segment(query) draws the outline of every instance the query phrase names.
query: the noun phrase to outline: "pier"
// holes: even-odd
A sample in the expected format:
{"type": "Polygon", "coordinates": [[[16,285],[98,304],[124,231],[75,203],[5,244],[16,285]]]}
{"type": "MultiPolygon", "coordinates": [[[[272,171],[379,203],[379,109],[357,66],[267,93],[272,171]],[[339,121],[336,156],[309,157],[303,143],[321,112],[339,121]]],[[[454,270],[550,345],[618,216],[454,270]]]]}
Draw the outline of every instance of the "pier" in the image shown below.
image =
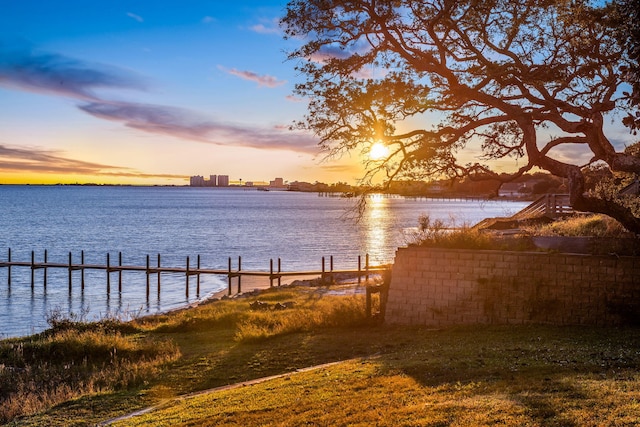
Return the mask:
{"type": "Polygon", "coordinates": [[[242,257],[238,257],[236,266],[233,265],[232,258],[228,257],[228,267],[224,269],[205,268],[201,264],[201,258],[198,254],[193,265],[191,257],[186,257],[185,266],[162,266],[160,253],[154,260],[155,264],[151,264],[150,256],[146,254],[146,265],[127,265],[123,263],[122,252],[119,252],[115,264],[110,253],[106,253],[105,264],[93,264],[85,263],[85,255],[83,250],[80,254],[79,263],[75,263],[72,253],[68,252],[68,259],[66,263],[48,261],[48,250],[44,251],[42,261],[36,261],[35,251],[31,251],[31,259],[27,261],[16,261],[12,259],[12,251],[8,249],[6,261],[0,260],[0,268],[7,268],[7,285],[11,287],[13,268],[30,268],[32,291],[36,285],[36,271],[43,270],[42,283],[44,290],[47,286],[47,269],[63,269],[68,271],[68,286],[70,294],[73,287],[73,272],[80,271],[80,288],[85,289],[85,270],[105,270],[106,292],[108,296],[112,291],[112,274],[117,274],[117,280],[118,292],[122,292],[122,273],[128,271],[146,275],[146,295],[148,300],[151,289],[151,278],[155,276],[155,286],[159,295],[161,291],[161,273],[184,275],[185,281],[185,294],[188,298],[191,287],[190,278],[195,276],[195,285],[196,295],[200,295],[200,279],[202,275],[217,275],[226,276],[228,281],[228,295],[232,295],[232,281],[236,279],[238,294],[242,293],[242,276],[264,277],[269,279],[271,288],[276,282],[279,287],[283,277],[303,277],[308,276],[319,277],[322,283],[333,283],[336,275],[351,275],[357,278],[357,283],[361,284],[363,277],[366,285],[370,275],[381,274],[390,269],[389,265],[370,266],[369,255],[365,255],[364,264],[361,255],[357,260],[357,269],[334,269],[334,257],[322,257],[320,270],[292,271],[282,271],[281,258],[269,260],[269,270],[242,270],[242,257]]]}

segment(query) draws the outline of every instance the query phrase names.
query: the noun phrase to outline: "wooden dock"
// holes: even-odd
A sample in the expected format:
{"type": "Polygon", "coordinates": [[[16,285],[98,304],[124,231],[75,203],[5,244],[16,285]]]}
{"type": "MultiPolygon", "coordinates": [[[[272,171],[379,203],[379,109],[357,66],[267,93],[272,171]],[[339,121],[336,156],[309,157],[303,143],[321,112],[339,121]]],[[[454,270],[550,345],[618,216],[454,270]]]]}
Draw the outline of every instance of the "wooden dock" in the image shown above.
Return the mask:
{"type": "Polygon", "coordinates": [[[242,270],[242,258],[238,256],[237,267],[233,267],[231,257],[228,258],[228,269],[215,269],[201,267],[201,256],[197,255],[195,266],[191,262],[191,258],[187,256],[185,266],[161,266],[161,254],[157,255],[155,266],[151,264],[150,256],[146,254],[146,265],[129,265],[123,264],[122,252],[118,253],[117,264],[112,263],[111,254],[107,252],[105,264],[91,264],[85,263],[85,255],[83,250],[80,255],[80,263],[74,263],[72,252],[68,253],[68,263],[52,262],[48,261],[48,250],[44,251],[42,261],[36,261],[35,252],[31,250],[31,259],[27,261],[16,261],[12,259],[12,252],[9,248],[6,261],[0,260],[0,268],[8,268],[7,281],[11,287],[12,277],[12,271],[13,267],[29,268],[31,272],[31,288],[35,289],[35,271],[43,270],[43,287],[47,288],[47,269],[66,269],[68,273],[68,285],[70,293],[73,286],[73,271],[80,271],[80,285],[83,290],[85,286],[85,278],[84,271],[89,270],[101,270],[106,272],[106,293],[111,294],[111,273],[117,273],[118,277],[117,283],[118,292],[122,292],[122,273],[126,271],[144,273],[146,277],[146,294],[148,299],[151,288],[151,278],[154,274],[157,280],[156,287],[159,295],[161,290],[161,274],[180,274],[185,276],[185,295],[189,297],[190,285],[190,278],[195,275],[196,281],[196,293],[200,295],[200,279],[202,275],[217,275],[226,276],[228,280],[228,295],[232,295],[232,279],[237,277],[237,294],[242,292],[242,276],[267,277],[270,281],[270,287],[274,287],[274,281],[280,286],[282,277],[303,276],[320,277],[323,282],[332,283],[337,274],[347,274],[355,276],[359,285],[364,276],[366,284],[370,274],[380,274],[390,269],[389,265],[370,266],[368,253],[363,266],[362,256],[358,256],[357,269],[348,269],[338,270],[334,269],[334,258],[330,255],[327,266],[326,258],[322,257],[320,270],[292,271],[282,271],[281,261],[278,257],[276,266],[271,258],[268,271],[242,270]]]}

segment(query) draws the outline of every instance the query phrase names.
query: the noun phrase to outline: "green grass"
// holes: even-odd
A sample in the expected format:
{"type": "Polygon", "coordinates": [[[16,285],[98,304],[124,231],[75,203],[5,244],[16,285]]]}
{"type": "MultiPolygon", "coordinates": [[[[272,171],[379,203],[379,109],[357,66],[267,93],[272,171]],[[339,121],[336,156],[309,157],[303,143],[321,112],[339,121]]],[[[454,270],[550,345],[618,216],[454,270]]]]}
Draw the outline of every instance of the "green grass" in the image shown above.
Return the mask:
{"type": "MultiPolygon", "coordinates": [[[[89,425],[151,405],[163,404],[157,409],[145,415],[122,421],[115,425],[375,425],[474,426],[479,425],[558,426],[640,425],[640,329],[537,326],[483,326],[440,329],[382,326],[364,318],[363,296],[334,296],[324,289],[290,288],[250,298],[220,301],[172,314],[141,319],[120,328],[113,335],[113,343],[131,365],[143,359],[156,361],[142,379],[93,389],[42,406],[31,415],[12,420],[11,426],[89,425]],[[285,375],[259,384],[175,400],[171,398],[207,389],[278,374],[285,375]],[[258,299],[270,303],[296,301],[294,308],[280,311],[252,311],[248,304],[258,299]],[[164,344],[163,356],[148,356],[147,342],[164,344]],[[343,362],[316,370],[296,373],[297,369],[337,361],[343,362]]],[[[97,345],[107,339],[101,336],[79,348],[90,347],[96,372],[105,372],[109,365],[109,346],[97,345]]],[[[0,343],[4,346],[49,339],[47,334],[37,337],[0,343]]],[[[75,343],[61,359],[78,357],[75,343]]],[[[7,365],[11,355],[1,352],[0,363],[7,365]]],[[[26,366],[39,363],[35,356],[23,360],[26,366]]],[[[94,333],[92,328],[81,324],[77,329],[94,333]]],[[[49,345],[42,344],[44,354],[51,354],[49,345]]],[[[66,384],[64,376],[58,376],[59,385],[66,384]]]]}

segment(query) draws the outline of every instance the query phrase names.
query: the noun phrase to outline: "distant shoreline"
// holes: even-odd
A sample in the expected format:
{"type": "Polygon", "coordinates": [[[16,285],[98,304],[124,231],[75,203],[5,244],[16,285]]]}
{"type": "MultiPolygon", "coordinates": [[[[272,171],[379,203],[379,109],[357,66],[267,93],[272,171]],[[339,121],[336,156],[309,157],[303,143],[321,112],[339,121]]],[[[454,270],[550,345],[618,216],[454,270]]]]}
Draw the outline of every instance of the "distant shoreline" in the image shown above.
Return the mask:
{"type": "MultiPolygon", "coordinates": [[[[10,184],[0,183],[0,187],[78,187],[141,188],[191,188],[201,190],[205,190],[222,191],[234,189],[236,190],[241,189],[247,191],[257,191],[262,188],[270,188],[267,186],[258,185],[254,186],[236,185],[231,185],[223,187],[197,187],[188,185],[164,184],[147,185],[137,184],[107,184],[87,183],[83,184],[77,183],[63,184],[65,183],[47,184],[10,184]]],[[[392,192],[379,192],[373,191],[368,194],[379,194],[393,196],[403,197],[411,199],[426,199],[449,200],[459,199],[495,201],[534,201],[539,195],[505,196],[490,197],[486,195],[479,195],[450,193],[444,194],[437,193],[427,194],[404,194],[392,192]]],[[[297,190],[278,188],[273,189],[273,191],[283,192],[300,193],[335,194],[347,194],[346,192],[334,191],[310,190],[297,190]]],[[[360,195],[349,193],[349,197],[355,198],[360,195]]]]}

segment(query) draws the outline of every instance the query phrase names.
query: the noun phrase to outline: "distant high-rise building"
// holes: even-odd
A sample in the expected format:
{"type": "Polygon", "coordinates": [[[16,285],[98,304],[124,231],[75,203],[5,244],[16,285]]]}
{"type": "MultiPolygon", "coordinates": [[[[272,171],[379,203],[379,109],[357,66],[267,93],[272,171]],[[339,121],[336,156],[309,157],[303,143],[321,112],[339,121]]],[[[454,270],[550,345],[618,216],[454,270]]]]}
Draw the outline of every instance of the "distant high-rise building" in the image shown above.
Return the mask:
{"type": "Polygon", "coordinates": [[[214,187],[218,185],[217,182],[217,176],[215,175],[210,175],[210,177],[209,181],[208,186],[214,187]]]}
{"type": "Polygon", "coordinates": [[[227,175],[218,175],[217,180],[217,186],[220,187],[228,187],[229,185],[229,176],[227,175]]]}
{"type": "Polygon", "coordinates": [[[201,187],[205,186],[205,181],[203,176],[195,175],[197,176],[191,176],[190,179],[190,186],[195,187],[201,187]]]}
{"type": "Polygon", "coordinates": [[[275,180],[271,181],[270,182],[270,186],[273,187],[283,187],[284,185],[284,183],[283,178],[275,178],[275,180]]]}

